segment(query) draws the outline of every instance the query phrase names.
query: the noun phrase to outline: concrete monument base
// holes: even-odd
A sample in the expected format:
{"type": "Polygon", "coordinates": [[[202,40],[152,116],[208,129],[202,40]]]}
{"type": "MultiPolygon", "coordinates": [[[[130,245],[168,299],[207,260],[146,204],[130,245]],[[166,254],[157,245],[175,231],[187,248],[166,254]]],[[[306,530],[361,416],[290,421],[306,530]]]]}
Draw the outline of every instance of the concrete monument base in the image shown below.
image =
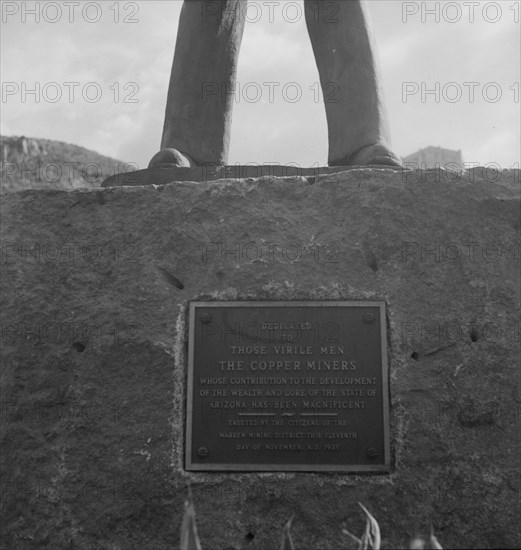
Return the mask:
{"type": "Polygon", "coordinates": [[[291,533],[298,549],[336,549],[350,544],[341,532],[342,526],[359,535],[365,524],[357,503],[362,502],[380,523],[384,548],[403,548],[417,530],[428,535],[431,525],[444,548],[521,547],[519,523],[519,387],[520,212],[519,171],[450,173],[440,172],[405,172],[368,168],[323,175],[312,183],[304,177],[189,182],[83,191],[26,191],[5,196],[2,202],[2,471],[2,543],[5,548],[160,550],[177,547],[187,485],[191,484],[202,546],[206,549],[278,548],[281,527],[295,513],[291,533]],[[187,473],[183,465],[189,303],[198,300],[385,300],[389,349],[392,470],[389,474],[357,475],[334,473],[187,473]]]}

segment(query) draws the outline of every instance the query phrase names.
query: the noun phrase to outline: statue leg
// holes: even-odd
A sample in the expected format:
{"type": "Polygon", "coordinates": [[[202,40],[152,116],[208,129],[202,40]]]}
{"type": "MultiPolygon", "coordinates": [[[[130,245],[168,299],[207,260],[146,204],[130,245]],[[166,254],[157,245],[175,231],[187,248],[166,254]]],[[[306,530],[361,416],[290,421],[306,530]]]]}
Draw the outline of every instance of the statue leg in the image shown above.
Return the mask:
{"type": "Polygon", "coordinates": [[[376,55],[370,31],[365,0],[305,0],[306,21],[318,69],[324,96],[329,138],[328,165],[358,165],[375,164],[400,165],[402,161],[391,151],[390,137],[379,76],[376,55]]]}
{"type": "Polygon", "coordinates": [[[232,92],[235,86],[237,62],[245,24],[245,7],[240,0],[185,0],[181,11],[175,52],[168,94],[161,150],[150,162],[150,166],[166,165],[191,166],[207,163],[226,164],[229,148],[233,100],[232,92]]]}

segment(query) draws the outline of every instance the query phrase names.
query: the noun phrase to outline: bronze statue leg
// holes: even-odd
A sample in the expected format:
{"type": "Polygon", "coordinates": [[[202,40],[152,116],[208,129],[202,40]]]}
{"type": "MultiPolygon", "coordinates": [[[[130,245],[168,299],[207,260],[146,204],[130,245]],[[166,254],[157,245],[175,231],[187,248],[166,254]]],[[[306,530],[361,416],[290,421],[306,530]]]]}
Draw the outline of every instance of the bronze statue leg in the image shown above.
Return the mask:
{"type": "Polygon", "coordinates": [[[168,94],[161,150],[151,161],[150,166],[174,164],[184,166],[206,163],[226,164],[228,156],[232,113],[233,95],[227,92],[233,91],[236,79],[237,62],[245,24],[245,6],[241,6],[242,0],[185,0],[181,12],[176,46],[168,94]]]}
{"type": "MultiPolygon", "coordinates": [[[[150,162],[150,166],[170,165],[191,166],[205,163],[226,164],[228,156],[237,64],[245,23],[246,0],[185,0],[182,9],[168,95],[161,149],[150,162]]],[[[377,164],[399,165],[400,161],[391,151],[384,104],[364,0],[305,0],[306,20],[318,68],[324,95],[329,137],[329,165],[377,164]]]]}
{"type": "Polygon", "coordinates": [[[369,27],[367,8],[364,0],[305,0],[306,21],[318,69],[323,91],[328,126],[329,146],[328,160],[330,165],[381,164],[399,165],[400,161],[390,150],[390,137],[379,77],[376,55],[369,27]]]}

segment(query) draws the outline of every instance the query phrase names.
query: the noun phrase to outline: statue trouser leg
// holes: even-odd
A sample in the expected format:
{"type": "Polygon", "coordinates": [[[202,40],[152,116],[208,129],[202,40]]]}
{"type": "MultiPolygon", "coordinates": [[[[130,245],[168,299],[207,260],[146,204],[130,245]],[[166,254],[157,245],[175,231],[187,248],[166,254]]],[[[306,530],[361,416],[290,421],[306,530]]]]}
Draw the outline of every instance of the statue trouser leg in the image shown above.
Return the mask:
{"type": "Polygon", "coordinates": [[[329,146],[328,160],[330,165],[376,164],[400,164],[399,160],[391,151],[389,134],[375,51],[370,33],[367,10],[363,0],[305,0],[306,21],[318,69],[323,91],[328,126],[329,146]]]}
{"type": "Polygon", "coordinates": [[[242,0],[185,0],[181,12],[175,52],[167,101],[165,120],[160,152],[151,160],[151,167],[163,164],[174,164],[185,166],[207,163],[226,164],[228,156],[237,62],[244,29],[246,10],[242,0]]]}

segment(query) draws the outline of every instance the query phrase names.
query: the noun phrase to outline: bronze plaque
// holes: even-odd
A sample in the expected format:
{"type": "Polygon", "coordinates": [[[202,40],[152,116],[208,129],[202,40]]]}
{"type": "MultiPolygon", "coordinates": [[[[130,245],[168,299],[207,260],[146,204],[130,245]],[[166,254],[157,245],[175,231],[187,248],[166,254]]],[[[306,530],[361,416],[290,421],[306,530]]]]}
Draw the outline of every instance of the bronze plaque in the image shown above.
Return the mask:
{"type": "Polygon", "coordinates": [[[388,376],[385,303],[378,301],[356,302],[307,302],[196,302],[190,308],[188,389],[187,399],[186,469],[192,471],[311,471],[384,472],[390,468],[388,376]]]}

